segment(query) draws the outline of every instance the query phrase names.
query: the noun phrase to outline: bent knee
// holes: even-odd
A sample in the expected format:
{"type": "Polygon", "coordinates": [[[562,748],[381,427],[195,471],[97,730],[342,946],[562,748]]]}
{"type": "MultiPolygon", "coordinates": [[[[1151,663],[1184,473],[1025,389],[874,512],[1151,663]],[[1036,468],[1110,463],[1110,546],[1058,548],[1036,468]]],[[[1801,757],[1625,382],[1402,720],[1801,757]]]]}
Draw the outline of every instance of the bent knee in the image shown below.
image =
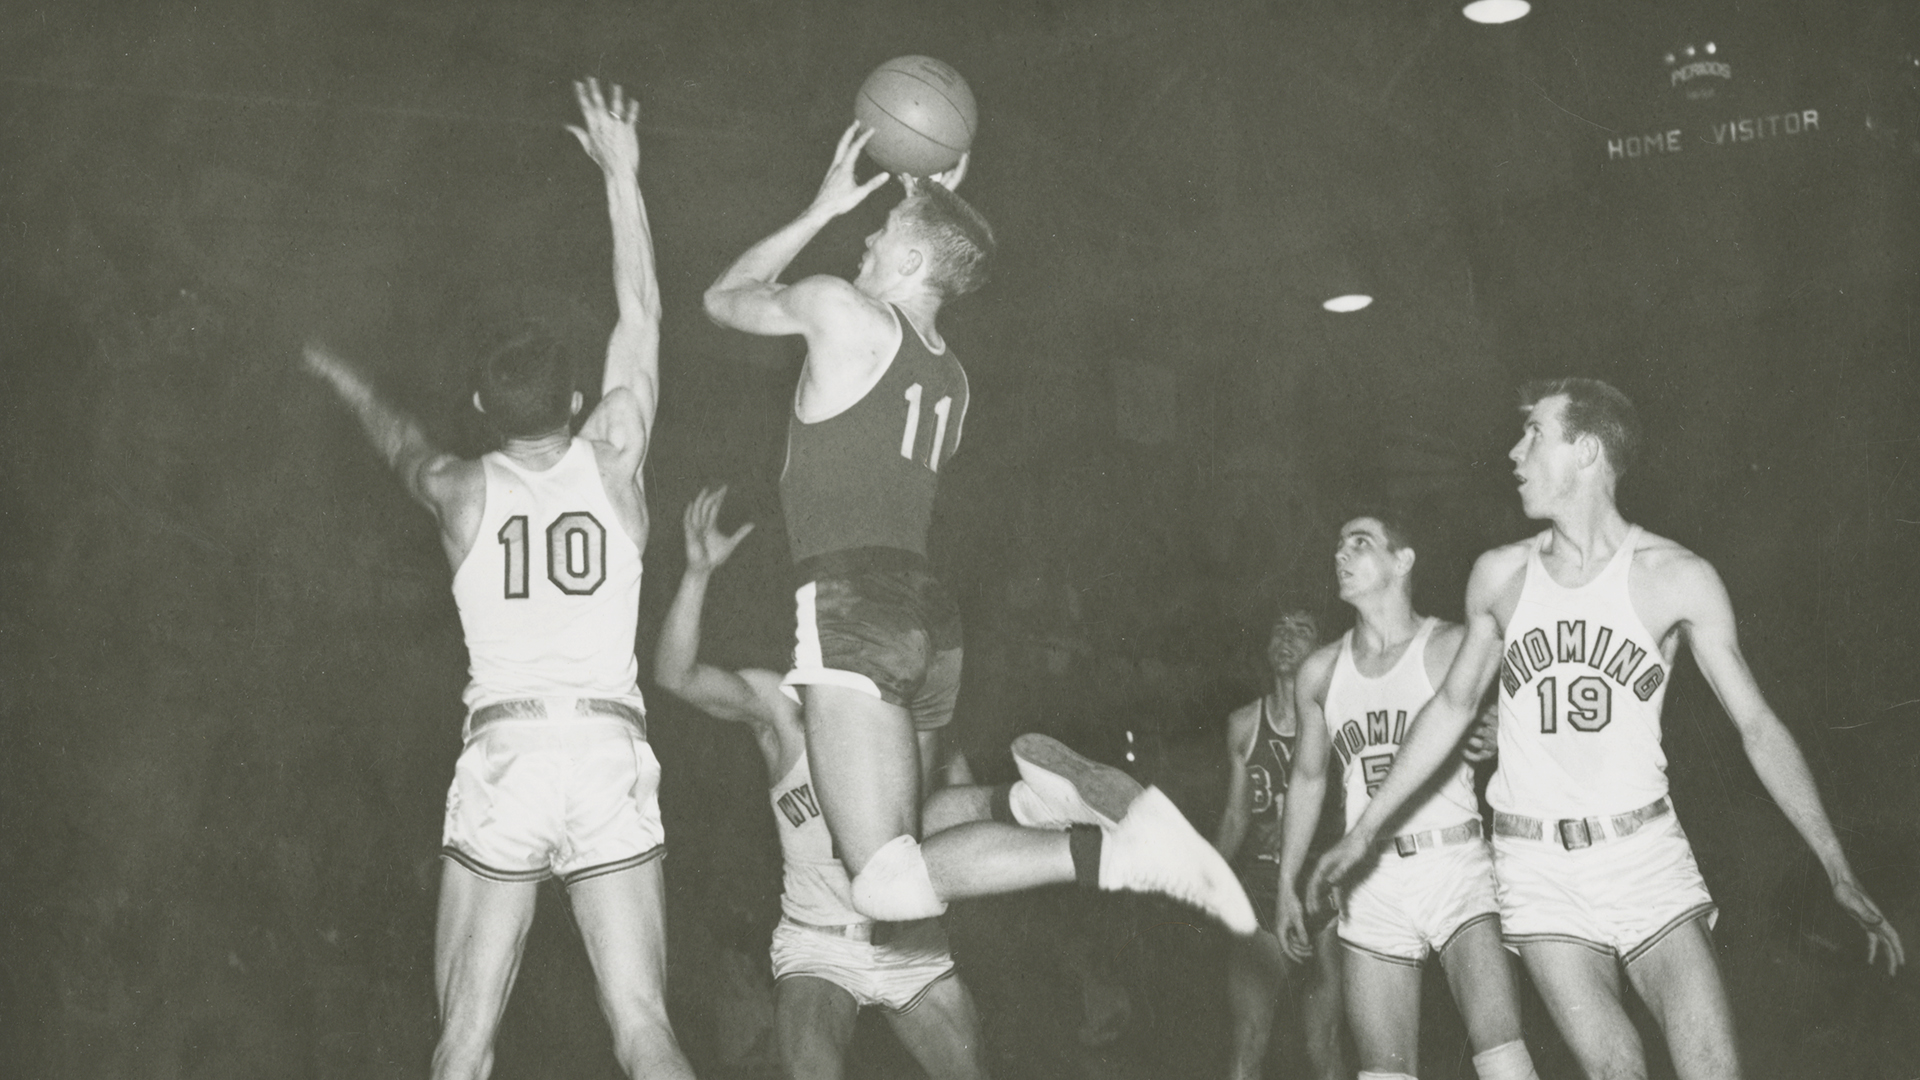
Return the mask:
{"type": "Polygon", "coordinates": [[[947,906],[935,890],[919,844],[911,835],[900,835],[881,847],[850,882],[854,909],[867,918],[884,922],[904,922],[935,917],[945,913],[947,906]]]}

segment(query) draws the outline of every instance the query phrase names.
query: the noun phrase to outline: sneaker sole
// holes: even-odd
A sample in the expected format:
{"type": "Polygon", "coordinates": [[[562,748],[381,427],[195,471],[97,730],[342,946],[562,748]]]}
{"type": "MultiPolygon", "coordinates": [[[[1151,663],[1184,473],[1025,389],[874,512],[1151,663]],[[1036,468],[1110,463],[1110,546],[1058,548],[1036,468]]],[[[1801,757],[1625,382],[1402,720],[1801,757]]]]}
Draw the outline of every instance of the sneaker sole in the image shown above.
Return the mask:
{"type": "Polygon", "coordinates": [[[1107,820],[1109,828],[1124,817],[1132,804],[1144,791],[1144,787],[1123,771],[1085,758],[1053,738],[1038,733],[1029,733],[1014,739],[1011,752],[1021,760],[1071,783],[1084,803],[1107,820]]]}

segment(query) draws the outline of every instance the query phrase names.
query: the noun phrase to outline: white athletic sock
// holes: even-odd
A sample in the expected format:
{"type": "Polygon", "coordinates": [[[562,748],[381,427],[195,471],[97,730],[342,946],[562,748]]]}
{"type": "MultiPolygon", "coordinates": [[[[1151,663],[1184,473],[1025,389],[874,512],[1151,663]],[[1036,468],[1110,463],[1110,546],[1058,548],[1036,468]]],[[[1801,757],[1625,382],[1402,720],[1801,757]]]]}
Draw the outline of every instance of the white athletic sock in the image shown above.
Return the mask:
{"type": "Polygon", "coordinates": [[[1357,1075],[1357,1080],[1418,1080],[1410,1074],[1400,1073],[1392,1073],[1361,1070],[1357,1075]]]}
{"type": "Polygon", "coordinates": [[[1022,779],[1014,782],[1008,792],[1008,806],[1016,824],[1027,827],[1064,829],[1068,823],[1058,821],[1026,781],[1022,779]]]}
{"type": "Polygon", "coordinates": [[[1539,1080],[1524,1041],[1516,1039],[1477,1054],[1472,1059],[1479,1080],[1539,1080]]]}

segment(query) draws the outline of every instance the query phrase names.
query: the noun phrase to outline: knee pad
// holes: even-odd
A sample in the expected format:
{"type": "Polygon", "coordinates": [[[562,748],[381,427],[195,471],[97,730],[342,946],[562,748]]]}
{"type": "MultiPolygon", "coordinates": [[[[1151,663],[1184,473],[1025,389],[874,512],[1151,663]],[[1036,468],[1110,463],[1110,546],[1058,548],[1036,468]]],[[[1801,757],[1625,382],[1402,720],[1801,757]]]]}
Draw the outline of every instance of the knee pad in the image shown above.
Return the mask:
{"type": "Polygon", "coordinates": [[[1474,1055],[1472,1061],[1479,1080],[1539,1080],[1524,1041],[1516,1039],[1474,1055]]]}
{"type": "Polygon", "coordinates": [[[868,918],[884,922],[904,922],[935,917],[944,913],[948,907],[935,892],[919,843],[911,836],[903,835],[891,840],[877,851],[861,872],[852,878],[851,889],[854,908],[868,918]]]}

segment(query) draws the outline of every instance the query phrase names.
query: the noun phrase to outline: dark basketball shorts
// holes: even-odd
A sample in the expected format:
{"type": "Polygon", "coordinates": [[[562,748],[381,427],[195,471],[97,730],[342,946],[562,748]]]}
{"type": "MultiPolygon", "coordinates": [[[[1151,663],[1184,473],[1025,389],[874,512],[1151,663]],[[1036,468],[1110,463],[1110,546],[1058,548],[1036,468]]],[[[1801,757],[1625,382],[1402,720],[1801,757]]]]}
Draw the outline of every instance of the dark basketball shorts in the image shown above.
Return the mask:
{"type": "Polygon", "coordinates": [[[809,560],[802,566],[806,582],[796,591],[796,643],[792,669],[782,681],[791,695],[801,686],[828,685],[856,689],[908,710],[918,730],[933,730],[950,723],[958,693],[961,668],[961,627],[958,609],[948,591],[928,572],[917,554],[889,549],[858,549],[809,560]]]}

